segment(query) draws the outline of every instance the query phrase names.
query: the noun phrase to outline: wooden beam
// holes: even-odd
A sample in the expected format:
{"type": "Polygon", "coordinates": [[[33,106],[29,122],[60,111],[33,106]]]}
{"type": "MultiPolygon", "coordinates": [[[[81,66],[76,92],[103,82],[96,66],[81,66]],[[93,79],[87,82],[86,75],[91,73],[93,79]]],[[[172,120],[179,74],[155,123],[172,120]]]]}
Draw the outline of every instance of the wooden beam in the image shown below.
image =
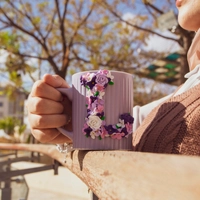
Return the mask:
{"type": "Polygon", "coordinates": [[[0,149],[8,149],[36,151],[47,155],[57,160],[83,180],[88,187],[101,199],[113,199],[128,200],[132,199],[139,200],[167,200],[171,199],[178,200],[186,200],[190,199],[195,200],[199,200],[200,194],[200,157],[192,157],[176,155],[155,154],[149,153],[143,153],[127,151],[80,151],[76,150],[68,154],[66,163],[63,162],[64,158],[64,155],[59,153],[53,145],[4,144],[0,144],[0,149]]]}

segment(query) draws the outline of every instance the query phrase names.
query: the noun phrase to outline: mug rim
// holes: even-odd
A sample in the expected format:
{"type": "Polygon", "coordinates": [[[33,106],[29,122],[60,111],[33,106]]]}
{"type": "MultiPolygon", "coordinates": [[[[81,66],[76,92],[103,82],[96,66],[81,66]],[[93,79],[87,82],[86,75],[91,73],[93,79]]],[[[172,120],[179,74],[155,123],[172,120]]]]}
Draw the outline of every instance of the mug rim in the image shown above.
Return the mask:
{"type": "MultiPolygon", "coordinates": [[[[97,72],[102,69],[98,69],[100,70],[90,70],[78,72],[72,75],[72,76],[79,75],[85,73],[97,72]]],[[[119,73],[123,74],[130,75],[132,76],[133,74],[127,72],[114,70],[107,70],[109,71],[112,73],[119,73]]],[[[108,69],[104,69],[106,70],[108,69]]]]}

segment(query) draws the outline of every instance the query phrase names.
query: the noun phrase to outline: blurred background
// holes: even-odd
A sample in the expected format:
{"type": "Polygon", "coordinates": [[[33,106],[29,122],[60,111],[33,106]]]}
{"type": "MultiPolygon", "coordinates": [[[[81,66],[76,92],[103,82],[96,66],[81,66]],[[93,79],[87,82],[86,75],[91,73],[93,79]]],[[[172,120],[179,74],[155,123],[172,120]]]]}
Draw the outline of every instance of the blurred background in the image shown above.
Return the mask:
{"type": "MultiPolygon", "coordinates": [[[[60,75],[71,85],[71,75],[77,72],[94,69],[106,69],[122,71],[133,74],[134,105],[143,105],[175,91],[176,87],[185,81],[184,76],[189,70],[187,59],[187,52],[194,36],[194,32],[190,32],[185,30],[180,27],[177,21],[177,11],[174,0],[104,0],[37,0],[33,1],[25,0],[2,0],[0,3],[0,143],[30,143],[37,142],[31,136],[27,118],[26,101],[31,90],[33,83],[47,73],[60,75]]],[[[57,180],[56,185],[63,184],[62,180],[57,180]]],[[[87,191],[87,187],[84,184],[80,187],[87,191]]],[[[74,177],[73,180],[79,184],[79,180],[74,177]]],[[[23,164],[18,164],[18,168],[23,168],[23,164]]],[[[36,164],[48,164],[41,161],[36,164]]],[[[68,173],[65,167],[63,173],[68,173]]],[[[33,178],[28,187],[34,182],[33,178]]],[[[47,198],[54,199],[54,196],[47,198]]],[[[2,156],[6,152],[1,152],[2,156]]],[[[52,174],[52,179],[56,178],[52,174]]],[[[61,193],[59,189],[56,193],[61,193]]],[[[4,156],[2,160],[8,157],[4,156]]],[[[44,175],[45,178],[50,177],[44,175]]],[[[51,192],[43,192],[47,194],[51,192]]]]}

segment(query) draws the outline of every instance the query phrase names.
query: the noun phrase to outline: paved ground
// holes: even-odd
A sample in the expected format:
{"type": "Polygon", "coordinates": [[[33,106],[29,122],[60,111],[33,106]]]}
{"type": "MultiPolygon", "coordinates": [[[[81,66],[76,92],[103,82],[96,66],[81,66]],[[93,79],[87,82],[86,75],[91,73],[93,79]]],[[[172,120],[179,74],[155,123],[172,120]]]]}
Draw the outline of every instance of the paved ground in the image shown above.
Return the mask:
{"type": "MultiPolygon", "coordinates": [[[[42,200],[88,200],[90,199],[90,195],[89,195],[87,186],[79,179],[66,168],[62,167],[59,167],[59,173],[58,175],[54,175],[52,170],[25,175],[25,178],[29,187],[29,191],[28,200],[37,200],[35,199],[42,200]]],[[[42,166],[43,164],[34,163],[26,162],[18,162],[11,165],[15,168],[21,169],[33,167],[42,166]]]]}

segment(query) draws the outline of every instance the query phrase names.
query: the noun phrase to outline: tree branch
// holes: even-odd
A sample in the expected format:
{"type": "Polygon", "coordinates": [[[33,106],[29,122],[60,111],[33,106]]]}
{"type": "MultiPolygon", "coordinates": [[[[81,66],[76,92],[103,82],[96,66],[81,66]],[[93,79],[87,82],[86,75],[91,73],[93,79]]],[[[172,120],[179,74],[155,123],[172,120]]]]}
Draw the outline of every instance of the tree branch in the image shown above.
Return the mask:
{"type": "MultiPolygon", "coordinates": [[[[19,30],[34,38],[40,45],[44,46],[44,45],[38,37],[33,34],[35,33],[32,33],[22,27],[17,24],[9,17],[8,16],[0,6],[0,9],[1,11],[9,22],[9,23],[7,21],[6,24],[8,24],[10,23],[10,26],[13,26],[19,30]]],[[[3,22],[4,21],[0,20],[1,21],[3,22]]]]}
{"type": "MultiPolygon", "coordinates": [[[[45,43],[44,38],[44,37],[38,27],[33,23],[32,19],[28,14],[28,13],[25,8],[23,10],[26,12],[24,13],[20,10],[18,10],[14,4],[10,1],[8,1],[9,5],[18,13],[25,17],[26,18],[30,21],[32,25],[38,33],[40,36],[42,40],[43,38],[43,40],[45,43]]],[[[22,5],[24,4],[20,1],[22,5]]]]}
{"type": "Polygon", "coordinates": [[[53,58],[50,54],[48,48],[45,43],[42,42],[35,34],[30,32],[24,28],[15,23],[12,19],[10,19],[3,9],[0,7],[1,12],[3,13],[6,18],[10,23],[11,26],[13,26],[24,33],[25,33],[35,39],[43,48],[48,56],[48,60],[51,65],[52,65],[53,69],[56,74],[60,74],[60,72],[56,64],[53,59],[53,58]]]}
{"type": "Polygon", "coordinates": [[[62,71],[66,70],[67,66],[68,66],[69,58],[69,53],[74,41],[75,36],[76,36],[79,29],[87,20],[91,14],[93,10],[94,6],[94,3],[93,3],[89,12],[88,13],[78,25],[75,29],[75,30],[71,38],[71,40],[70,40],[64,56],[65,56],[64,59],[63,65],[62,67],[62,71]]]}
{"type": "Polygon", "coordinates": [[[10,27],[9,25],[6,25],[2,27],[1,26],[0,31],[10,27]]]}
{"type": "Polygon", "coordinates": [[[117,22],[114,20],[113,21],[109,21],[109,22],[104,24],[100,26],[95,28],[87,26],[88,29],[93,30],[100,30],[107,27],[108,26],[117,22]]]}
{"type": "Polygon", "coordinates": [[[33,58],[41,60],[48,60],[48,58],[37,56],[30,55],[17,52],[16,52],[13,54],[24,57],[33,58]]]}
{"type": "Polygon", "coordinates": [[[171,38],[173,37],[168,37],[153,31],[149,29],[138,26],[131,23],[125,20],[118,14],[114,11],[108,3],[104,1],[104,2],[101,3],[103,4],[108,8],[111,13],[121,21],[127,24],[128,25],[133,27],[139,30],[151,33],[152,34],[156,35],[165,39],[171,40],[176,42],[180,43],[179,39],[171,38]]]}
{"type": "Polygon", "coordinates": [[[62,17],[63,22],[65,19],[65,17],[67,13],[67,11],[69,0],[65,0],[64,9],[62,17]]]}
{"type": "Polygon", "coordinates": [[[63,15],[62,17],[60,12],[59,5],[59,1],[57,0],[55,0],[55,2],[57,10],[59,21],[59,25],[61,26],[59,26],[61,34],[62,40],[63,52],[63,56],[62,69],[64,70],[66,68],[66,64],[68,61],[68,56],[69,54],[66,43],[65,30],[64,22],[66,13],[67,13],[67,8],[68,0],[65,1],[65,8],[63,14],[63,15]]]}
{"type": "Polygon", "coordinates": [[[160,14],[164,14],[164,12],[156,7],[152,4],[151,4],[147,1],[143,1],[145,5],[150,7],[154,10],[160,14]]]}
{"type": "Polygon", "coordinates": [[[155,21],[157,20],[157,16],[155,16],[155,14],[151,11],[147,5],[145,5],[147,10],[152,17],[153,17],[155,21]]]}
{"type": "Polygon", "coordinates": [[[57,12],[59,20],[59,25],[61,26],[59,26],[61,34],[62,39],[63,43],[62,41],[63,48],[63,52],[67,51],[66,50],[66,44],[65,31],[64,24],[64,20],[62,19],[65,19],[61,17],[60,9],[59,8],[59,4],[58,0],[55,0],[56,8],[57,8],[57,12]]]}
{"type": "Polygon", "coordinates": [[[93,10],[94,6],[94,2],[90,10],[86,16],[85,15],[85,19],[84,17],[83,19],[76,28],[72,37],[71,38],[70,42],[69,43],[69,50],[71,46],[72,46],[73,42],[74,39],[77,34],[77,33],[79,29],[87,20],[91,14],[93,10]]]}
{"type": "Polygon", "coordinates": [[[50,23],[50,27],[48,31],[47,29],[47,32],[45,36],[44,35],[45,42],[53,28],[55,18],[56,14],[56,11],[54,11],[54,13],[50,23]]]}

